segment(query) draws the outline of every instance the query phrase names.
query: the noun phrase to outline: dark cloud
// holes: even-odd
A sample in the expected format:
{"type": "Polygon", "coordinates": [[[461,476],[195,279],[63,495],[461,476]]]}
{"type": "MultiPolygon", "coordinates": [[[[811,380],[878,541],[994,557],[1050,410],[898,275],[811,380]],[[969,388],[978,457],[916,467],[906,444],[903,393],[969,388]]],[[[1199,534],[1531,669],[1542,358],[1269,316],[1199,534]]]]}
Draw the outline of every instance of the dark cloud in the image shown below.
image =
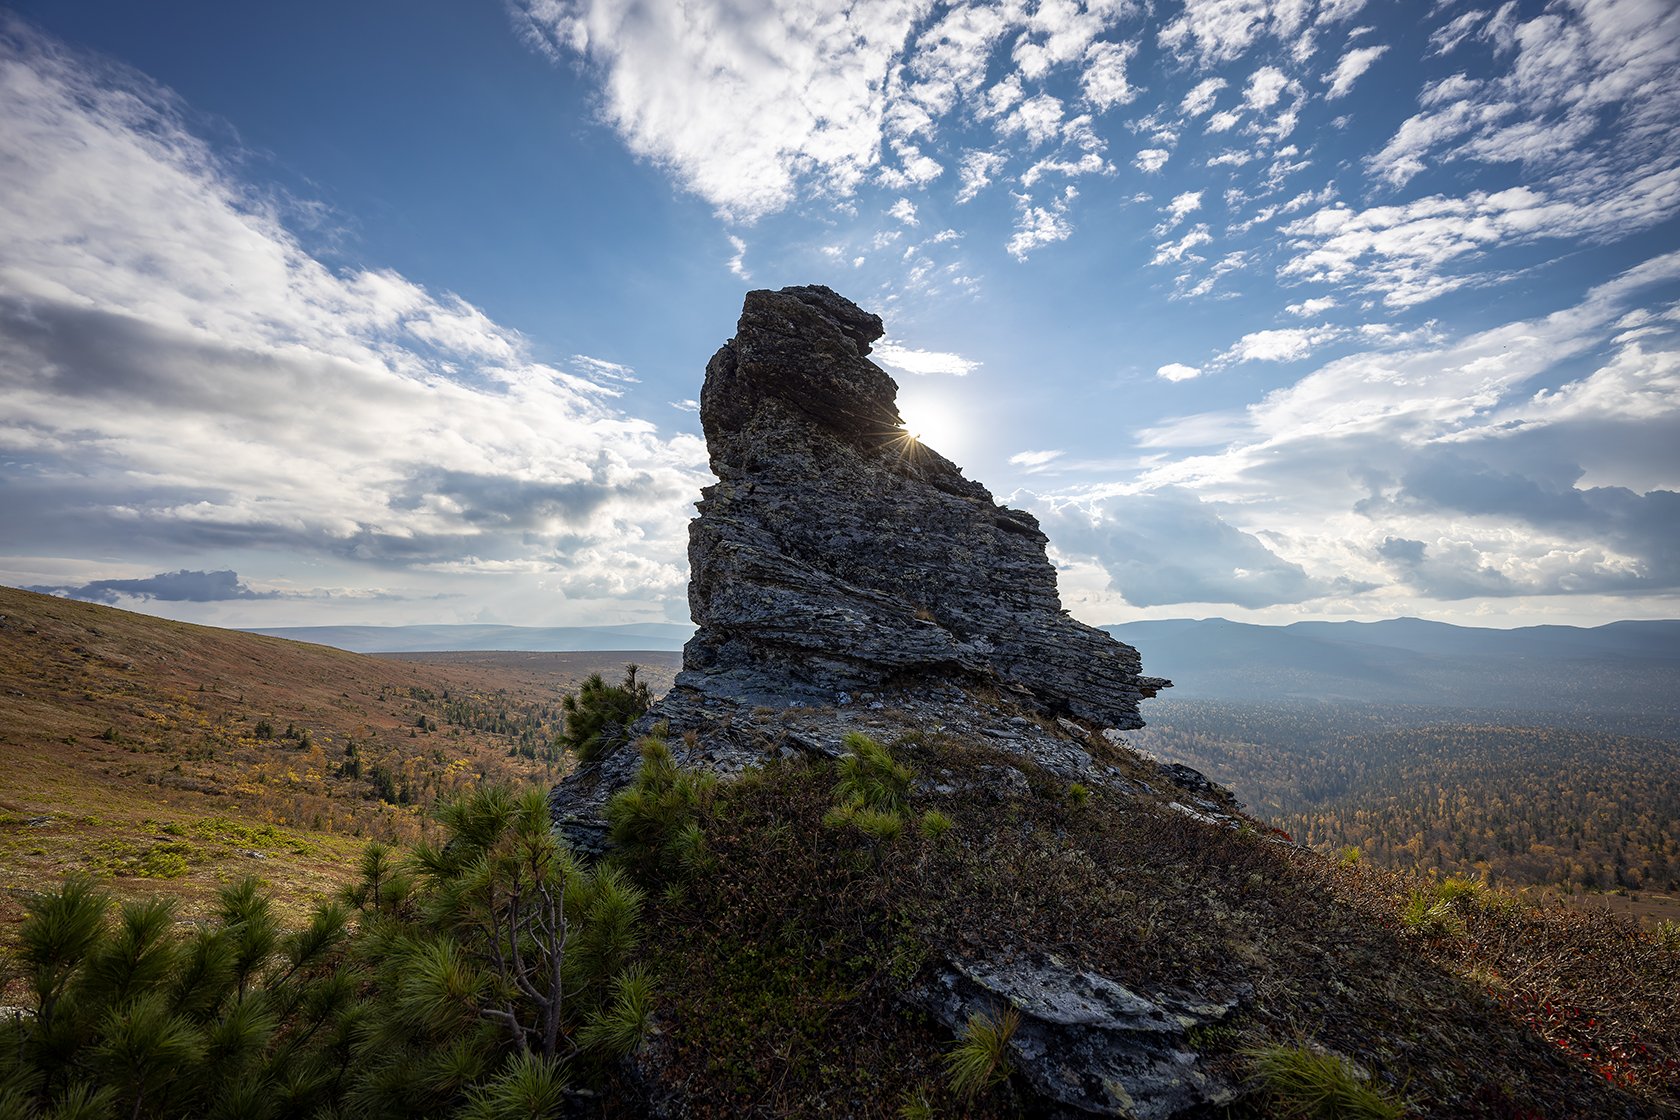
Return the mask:
{"type": "Polygon", "coordinates": [[[1423,541],[1388,536],[1376,550],[1401,580],[1421,592],[1443,600],[1460,600],[1484,596],[1509,596],[1533,589],[1523,587],[1492,567],[1483,553],[1470,546],[1459,545],[1433,550],[1423,541]]]}
{"type": "Polygon", "coordinates": [[[507,476],[444,470],[425,470],[411,477],[391,501],[392,509],[409,511],[420,508],[429,497],[444,497],[461,509],[461,519],[471,526],[526,530],[559,521],[572,526],[581,523],[613,497],[641,497],[665,488],[647,472],[637,472],[625,478],[611,479],[606,462],[597,461],[589,478],[561,483],[530,480],[507,476]]]}
{"type": "Polygon", "coordinates": [[[1111,587],[1133,606],[1147,607],[1180,603],[1228,603],[1249,609],[1296,603],[1335,594],[1351,594],[1372,589],[1373,585],[1313,578],[1301,566],[1275,555],[1259,538],[1224,521],[1215,508],[1186,491],[1169,488],[1149,493],[1107,498],[1089,505],[1071,502],[1039,515],[1058,552],[1092,559],[1108,573],[1111,587]]]}
{"type": "Polygon", "coordinates": [[[272,599],[282,597],[276,592],[257,592],[245,585],[233,570],[197,571],[183,569],[142,579],[118,579],[93,581],[79,586],[35,586],[28,590],[114,605],[124,597],[173,602],[210,602],[234,600],[272,599]]]}
{"type": "Polygon", "coordinates": [[[1376,551],[1409,584],[1427,593],[1453,599],[1492,595],[1659,591],[1680,588],[1680,492],[1656,489],[1643,493],[1617,486],[1582,488],[1574,484],[1586,474],[1578,465],[1536,456],[1523,456],[1520,444],[1501,440],[1484,459],[1456,449],[1422,453],[1402,474],[1399,492],[1390,499],[1367,499],[1355,507],[1378,520],[1394,514],[1429,517],[1438,514],[1465,514],[1519,525],[1539,542],[1563,542],[1580,555],[1579,560],[1540,565],[1533,579],[1514,579],[1496,570],[1482,553],[1468,546],[1437,547],[1390,536],[1376,551]],[[1606,552],[1632,560],[1632,564],[1603,562],[1606,552]]]}

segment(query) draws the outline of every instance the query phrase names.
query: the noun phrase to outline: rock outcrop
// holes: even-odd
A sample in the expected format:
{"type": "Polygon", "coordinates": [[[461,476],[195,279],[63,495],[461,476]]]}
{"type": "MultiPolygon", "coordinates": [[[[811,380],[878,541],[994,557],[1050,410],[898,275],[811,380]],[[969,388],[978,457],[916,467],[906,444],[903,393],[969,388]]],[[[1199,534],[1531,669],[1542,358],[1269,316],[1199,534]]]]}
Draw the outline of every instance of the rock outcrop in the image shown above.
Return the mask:
{"type": "MultiPolygon", "coordinates": [[[[685,647],[683,671],[635,731],[666,723],[677,762],[729,775],[778,753],[838,754],[845,733],[915,729],[976,735],[1070,780],[1126,780],[1091,756],[1089,734],[1076,721],[1110,731],[1141,727],[1138,703],[1171,682],[1141,675],[1137,651],[1062,611],[1045,538],[1032,514],[1003,506],[948,459],[906,434],[896,405],[897,383],[867,357],[883,322],[824,286],[748,292],[736,334],[709,361],[701,394],[701,418],[717,483],[705,489],[690,529],[690,610],[699,630],[685,647]]],[[[553,796],[556,823],[585,851],[604,847],[602,807],[611,793],[633,780],[640,761],[634,749],[619,749],[560,784],[553,796]]]]}
{"type": "MultiPolygon", "coordinates": [[[[551,799],[557,825],[581,851],[606,849],[605,801],[637,776],[636,737],[663,723],[677,764],[730,775],[780,754],[838,755],[847,732],[862,731],[888,743],[906,732],[935,733],[997,751],[997,758],[958,773],[936,770],[916,779],[922,795],[971,797],[976,806],[1031,797],[1029,772],[1047,772],[1118,798],[1148,797],[1214,825],[1233,821],[1234,801],[1190,770],[1179,774],[1124,749],[1120,732],[1142,726],[1138,702],[1171,682],[1142,675],[1136,651],[1062,611],[1045,538],[1031,514],[1003,506],[949,460],[904,433],[893,379],[867,358],[882,321],[823,286],[749,292],[736,333],[709,361],[700,412],[717,483],[705,490],[690,532],[690,607],[699,630],[685,648],[683,671],[622,745],[563,780],[551,799]]],[[[1047,954],[1027,954],[1001,943],[977,957],[954,958],[905,998],[955,1031],[974,1013],[1012,1003],[1022,1016],[1011,1054],[1049,1114],[1098,1113],[1166,1117],[1228,1099],[1229,1087],[1205,1072],[1184,1042],[1190,1028],[1217,1023],[1239,1003],[1231,992],[1140,992],[1047,954]]]]}
{"type": "Polygon", "coordinates": [[[927,992],[923,1004],[953,1031],[959,1031],[973,1015],[994,1015],[1000,1007],[1013,1007],[1020,1021],[1011,1038],[1012,1055],[1035,1092],[1072,1115],[1089,1114],[1163,1120],[1206,1105],[1225,1103],[1234,1096],[1230,1086],[1204,1072],[1188,1037],[1191,1029],[1219,1025],[1239,1004],[1234,995],[1216,1001],[1181,993],[1157,994],[1150,999],[1098,974],[1071,965],[1048,953],[1025,959],[950,963],[927,992]]]}
{"type": "Polygon", "coordinates": [[[883,331],[881,320],[823,286],[748,293],[736,335],[710,359],[701,396],[701,417],[717,484],[706,489],[690,532],[690,608],[700,631],[687,646],[678,688],[772,706],[842,705],[863,694],[914,692],[929,682],[996,689],[1047,715],[1075,717],[1122,729],[1140,727],[1137,702],[1170,682],[1141,676],[1137,652],[1062,612],[1045,536],[1031,514],[1003,506],[948,459],[905,434],[896,405],[897,385],[866,356],[883,331]]]}

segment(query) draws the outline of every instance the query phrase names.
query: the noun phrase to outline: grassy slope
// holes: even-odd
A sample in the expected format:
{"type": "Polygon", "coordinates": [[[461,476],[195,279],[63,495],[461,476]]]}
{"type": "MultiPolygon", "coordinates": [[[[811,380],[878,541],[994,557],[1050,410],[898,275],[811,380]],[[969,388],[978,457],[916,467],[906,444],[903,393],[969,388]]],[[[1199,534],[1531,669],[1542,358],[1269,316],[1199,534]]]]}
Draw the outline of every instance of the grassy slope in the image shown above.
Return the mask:
{"type": "MultiPolygon", "coordinates": [[[[1400,919],[1415,883],[1383,871],[1339,864],[1255,833],[1204,825],[1151,800],[1081,800],[1053,776],[1029,772],[1031,795],[986,802],[968,794],[914,796],[910,817],[938,808],[957,823],[936,840],[911,827],[891,842],[823,824],[836,781],[831,766],[781,764],[719,790],[701,818],[712,862],[678,881],[652,913],[661,990],[661,1036],[670,1083],[699,1116],[896,1115],[902,1105],[925,1099],[938,1115],[1013,1115],[1027,1105],[1008,1084],[968,1104],[950,1092],[942,1065],[951,1041],[905,998],[948,955],[1045,951],[1147,991],[1195,983],[1250,993],[1233,1021],[1195,1040],[1211,1062],[1244,1079],[1249,1047],[1306,1040],[1351,1058],[1418,1115],[1441,1117],[1660,1116],[1680,1102],[1680,954],[1610,916],[1532,907],[1501,895],[1465,896],[1431,929],[1413,929],[1400,919]]],[[[995,752],[935,737],[894,749],[917,772],[986,780],[995,752]]],[[[1266,1115],[1269,1107],[1256,1097],[1229,1115],[1266,1115]]]]}
{"type": "Polygon", "coordinates": [[[423,807],[438,796],[476,780],[549,781],[560,771],[553,761],[510,757],[510,734],[449,725],[445,694],[479,718],[506,711],[508,725],[536,734],[552,728],[561,694],[594,668],[616,676],[623,655],[466,655],[441,661],[378,658],[277,639],[177,622],[0,587],[0,929],[2,941],[21,916],[24,895],[79,871],[111,877],[118,894],[172,893],[191,903],[227,877],[258,873],[296,914],[354,873],[355,858],[367,838],[414,839],[427,827],[423,807]],[[412,805],[382,801],[369,776],[378,765],[411,791],[412,805]],[[338,773],[352,742],[363,765],[361,778],[338,773]],[[258,724],[267,721],[276,737],[258,738],[258,724]],[[421,717],[431,718],[435,732],[415,728],[421,717]],[[289,724],[309,738],[283,738],[289,724]]]}

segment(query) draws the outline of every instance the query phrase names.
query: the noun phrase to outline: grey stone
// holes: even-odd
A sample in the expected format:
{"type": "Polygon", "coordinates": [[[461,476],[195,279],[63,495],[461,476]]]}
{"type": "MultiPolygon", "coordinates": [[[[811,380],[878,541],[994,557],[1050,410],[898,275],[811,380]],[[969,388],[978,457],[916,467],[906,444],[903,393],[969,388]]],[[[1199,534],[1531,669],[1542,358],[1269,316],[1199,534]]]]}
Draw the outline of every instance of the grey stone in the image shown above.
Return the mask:
{"type": "Polygon", "coordinates": [[[995,1018],[1011,1006],[1020,1018],[1009,1043],[1011,1059],[1021,1075],[1041,1097],[1074,1114],[1119,1115],[1158,1120],[1234,1099],[1235,1088],[1204,1068],[1188,1039],[1189,1029],[1220,1022],[1239,1005],[1240,992],[1215,1000],[1199,994],[1160,992],[1144,995],[1096,973],[1069,965],[1054,955],[1041,953],[1010,960],[950,961],[924,999],[925,1006],[952,1031],[960,1031],[974,1014],[995,1018]]]}

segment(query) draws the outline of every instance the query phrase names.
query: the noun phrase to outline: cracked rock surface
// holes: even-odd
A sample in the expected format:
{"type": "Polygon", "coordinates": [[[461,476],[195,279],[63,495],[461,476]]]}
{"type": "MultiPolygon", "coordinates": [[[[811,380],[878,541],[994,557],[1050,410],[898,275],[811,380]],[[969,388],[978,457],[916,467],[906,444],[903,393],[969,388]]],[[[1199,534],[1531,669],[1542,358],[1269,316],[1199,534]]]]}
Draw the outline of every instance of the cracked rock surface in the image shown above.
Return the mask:
{"type": "MultiPolygon", "coordinates": [[[[949,460],[905,434],[896,405],[897,384],[867,356],[884,329],[881,320],[824,286],[749,291],[734,335],[709,361],[701,394],[701,419],[717,483],[705,489],[690,529],[690,609],[699,630],[685,647],[683,671],[636,730],[666,722],[677,762],[729,774],[789,750],[837,755],[844,732],[867,729],[875,713],[891,712],[894,724],[973,731],[1070,779],[1101,779],[1075,733],[1054,734],[1022,715],[990,722],[975,710],[978,692],[1013,712],[1118,731],[1142,726],[1137,704],[1171,682],[1142,675],[1137,651],[1063,612],[1045,538],[1032,514],[1003,506],[949,460]],[[698,744],[679,738],[690,729],[702,733],[698,744]],[[789,712],[821,713],[805,721],[789,712]]],[[[623,748],[561,784],[553,798],[557,822],[584,848],[597,850],[603,838],[600,809],[610,794],[635,777],[636,751],[623,748]]]]}

